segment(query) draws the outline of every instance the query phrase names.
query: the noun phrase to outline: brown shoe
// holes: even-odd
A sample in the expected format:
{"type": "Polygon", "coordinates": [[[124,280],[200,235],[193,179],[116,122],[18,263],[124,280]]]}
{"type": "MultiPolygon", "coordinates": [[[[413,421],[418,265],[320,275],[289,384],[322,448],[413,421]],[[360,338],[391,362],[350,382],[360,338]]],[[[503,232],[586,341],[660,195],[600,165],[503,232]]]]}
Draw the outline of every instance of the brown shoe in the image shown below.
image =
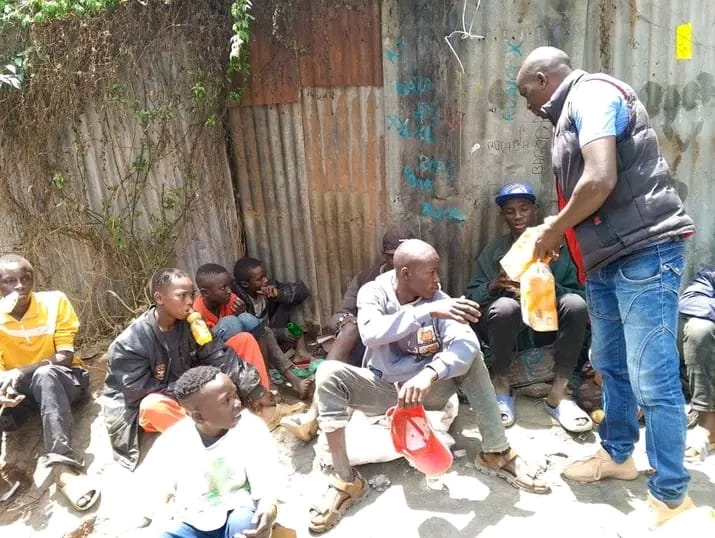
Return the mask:
{"type": "Polygon", "coordinates": [[[650,510],[652,515],[652,519],[650,527],[653,530],[678,515],[688,510],[696,508],[689,495],[685,497],[682,503],[677,506],[672,508],[663,502],[657,499],[649,492],[647,497],[650,510]]]}
{"type": "Polygon", "coordinates": [[[631,456],[624,462],[620,464],[614,462],[609,454],[602,447],[596,454],[587,459],[574,462],[564,468],[562,475],[568,479],[587,483],[600,481],[601,479],[613,478],[621,480],[634,480],[640,475],[631,456]]]}

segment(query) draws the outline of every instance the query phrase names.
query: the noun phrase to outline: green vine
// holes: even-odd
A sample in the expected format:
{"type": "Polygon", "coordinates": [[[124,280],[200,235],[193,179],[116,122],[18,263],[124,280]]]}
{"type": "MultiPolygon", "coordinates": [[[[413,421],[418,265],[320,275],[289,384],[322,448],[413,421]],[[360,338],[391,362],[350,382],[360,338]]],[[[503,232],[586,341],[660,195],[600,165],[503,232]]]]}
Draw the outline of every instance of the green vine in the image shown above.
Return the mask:
{"type": "Polygon", "coordinates": [[[83,338],[111,336],[147,305],[146,282],[157,267],[175,264],[177,242],[196,211],[198,196],[211,208],[212,189],[205,187],[215,169],[205,157],[207,140],[221,140],[230,88],[227,72],[227,44],[231,43],[230,69],[245,73],[251,2],[245,1],[230,5],[212,0],[55,0],[0,0],[0,148],[0,202],[5,220],[20,232],[17,237],[1,237],[0,249],[20,252],[32,260],[48,286],[58,279],[56,268],[80,268],[77,252],[89,253],[80,270],[85,281],[72,297],[83,319],[83,338]],[[167,47],[178,51],[168,62],[167,47]]]}
{"type": "MultiPolygon", "coordinates": [[[[255,19],[251,14],[252,4],[252,0],[234,0],[231,5],[230,11],[233,22],[232,27],[231,47],[230,48],[228,70],[229,75],[239,73],[245,82],[250,75],[250,66],[246,44],[247,44],[250,38],[250,27],[251,21],[255,19]]],[[[229,101],[233,103],[240,101],[244,91],[243,84],[239,89],[229,92],[229,101]]]]}

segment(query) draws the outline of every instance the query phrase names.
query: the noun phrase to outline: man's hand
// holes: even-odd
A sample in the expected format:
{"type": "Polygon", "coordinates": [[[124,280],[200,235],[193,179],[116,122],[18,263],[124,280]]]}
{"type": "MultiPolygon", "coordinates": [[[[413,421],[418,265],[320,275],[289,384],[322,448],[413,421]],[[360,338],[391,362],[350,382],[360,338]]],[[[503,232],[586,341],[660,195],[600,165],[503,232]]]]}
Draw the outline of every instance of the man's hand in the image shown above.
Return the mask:
{"type": "Polygon", "coordinates": [[[244,301],[238,297],[236,297],[231,306],[231,311],[236,315],[243,313],[246,311],[246,306],[244,301]]]}
{"type": "Polygon", "coordinates": [[[270,285],[262,288],[261,287],[261,292],[266,298],[270,299],[274,299],[278,297],[279,293],[279,292],[278,288],[274,285],[270,285]]]}
{"type": "Polygon", "coordinates": [[[561,246],[564,240],[564,234],[555,229],[551,223],[546,222],[538,228],[538,234],[535,243],[534,255],[535,259],[545,261],[556,259],[561,246]]]}
{"type": "Polygon", "coordinates": [[[479,306],[477,302],[462,297],[457,299],[454,298],[444,299],[430,303],[431,309],[430,315],[434,318],[457,321],[463,323],[477,323],[480,317],[479,306]]]}
{"type": "Polygon", "coordinates": [[[236,538],[242,537],[249,538],[270,538],[273,524],[275,522],[277,515],[277,509],[274,503],[265,507],[261,507],[260,503],[251,521],[252,525],[255,525],[255,529],[243,531],[243,533],[237,534],[236,538]]]}
{"type": "Polygon", "coordinates": [[[422,405],[434,382],[437,378],[437,373],[430,368],[426,367],[420,372],[402,385],[398,392],[398,406],[402,408],[407,408],[419,405],[422,405]]]}
{"type": "Polygon", "coordinates": [[[520,286],[519,282],[511,280],[503,269],[497,274],[495,279],[490,282],[488,289],[489,295],[496,295],[501,290],[503,290],[513,294],[518,295],[520,291],[520,286]]]}
{"type": "Polygon", "coordinates": [[[14,394],[20,380],[22,379],[23,375],[22,370],[15,368],[1,374],[0,381],[0,395],[6,395],[11,390],[14,394]]]}

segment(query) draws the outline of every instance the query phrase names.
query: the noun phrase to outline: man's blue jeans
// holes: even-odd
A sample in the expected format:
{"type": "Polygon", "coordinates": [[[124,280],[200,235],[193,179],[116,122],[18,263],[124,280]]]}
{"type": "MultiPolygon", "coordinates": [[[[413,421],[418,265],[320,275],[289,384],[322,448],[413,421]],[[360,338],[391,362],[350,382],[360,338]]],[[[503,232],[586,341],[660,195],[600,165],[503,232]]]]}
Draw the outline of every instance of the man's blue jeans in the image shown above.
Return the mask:
{"type": "Polygon", "coordinates": [[[667,504],[678,505],[686,495],[689,477],[683,463],[685,446],[686,418],[683,410],[684,400],[679,377],[679,358],[677,346],[678,296],[685,262],[683,241],[673,241],[650,246],[619,259],[589,275],[586,282],[587,300],[592,326],[591,362],[603,376],[603,401],[605,417],[599,428],[603,447],[617,463],[623,463],[631,454],[639,435],[636,407],[643,409],[646,426],[646,450],[650,464],[655,471],[647,483],[652,495],[667,504]]]}
{"type": "Polygon", "coordinates": [[[236,534],[240,534],[247,530],[255,528],[255,525],[251,524],[251,520],[254,514],[254,509],[243,508],[229,512],[227,516],[227,520],[224,526],[218,529],[210,531],[201,531],[185,523],[180,523],[174,530],[162,532],[161,538],[234,538],[236,534]]]}

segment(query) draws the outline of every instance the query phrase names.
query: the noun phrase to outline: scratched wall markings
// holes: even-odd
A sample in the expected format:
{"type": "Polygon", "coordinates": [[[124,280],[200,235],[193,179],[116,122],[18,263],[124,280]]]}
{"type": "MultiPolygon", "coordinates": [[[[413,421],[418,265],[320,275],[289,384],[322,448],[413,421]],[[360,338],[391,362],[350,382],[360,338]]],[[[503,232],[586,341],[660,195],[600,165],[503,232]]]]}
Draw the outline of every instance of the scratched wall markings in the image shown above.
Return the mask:
{"type": "MultiPolygon", "coordinates": [[[[415,160],[402,165],[401,178],[408,189],[416,191],[424,197],[420,203],[419,214],[436,222],[448,222],[462,224],[467,221],[464,211],[439,199],[434,198],[436,185],[453,185],[456,181],[456,168],[454,163],[424,149],[424,144],[435,144],[438,133],[450,133],[462,129],[464,113],[449,107],[441,111],[434,103],[436,88],[435,82],[431,78],[418,74],[395,82],[394,89],[400,103],[399,109],[401,113],[386,115],[386,128],[405,140],[404,144],[409,147],[416,143],[421,150],[415,160]]],[[[398,63],[405,47],[404,41],[401,36],[394,48],[385,50],[387,62],[398,63]]]]}

